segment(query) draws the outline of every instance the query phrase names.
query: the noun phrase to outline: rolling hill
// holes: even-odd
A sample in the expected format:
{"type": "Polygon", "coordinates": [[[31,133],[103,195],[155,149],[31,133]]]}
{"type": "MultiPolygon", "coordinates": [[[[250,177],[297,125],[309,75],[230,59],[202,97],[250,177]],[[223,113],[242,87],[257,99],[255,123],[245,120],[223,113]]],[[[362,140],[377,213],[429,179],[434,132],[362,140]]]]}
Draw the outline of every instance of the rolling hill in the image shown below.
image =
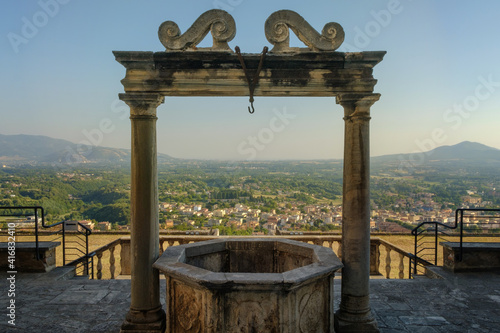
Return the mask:
{"type": "MultiPolygon", "coordinates": [[[[100,164],[115,163],[129,163],[131,156],[130,150],[96,146],[80,145],[64,140],[51,138],[46,136],[24,135],[4,135],[0,134],[0,163],[17,164],[67,164],[92,163],[100,164]]],[[[175,159],[165,154],[158,154],[158,163],[164,163],[173,161],[175,159]]]]}
{"type": "Polygon", "coordinates": [[[429,161],[440,162],[463,161],[474,161],[487,163],[496,162],[500,162],[500,149],[493,148],[476,142],[465,141],[455,145],[441,146],[429,151],[425,152],[409,154],[395,154],[372,157],[372,162],[377,163],[387,163],[397,161],[429,161]]]}

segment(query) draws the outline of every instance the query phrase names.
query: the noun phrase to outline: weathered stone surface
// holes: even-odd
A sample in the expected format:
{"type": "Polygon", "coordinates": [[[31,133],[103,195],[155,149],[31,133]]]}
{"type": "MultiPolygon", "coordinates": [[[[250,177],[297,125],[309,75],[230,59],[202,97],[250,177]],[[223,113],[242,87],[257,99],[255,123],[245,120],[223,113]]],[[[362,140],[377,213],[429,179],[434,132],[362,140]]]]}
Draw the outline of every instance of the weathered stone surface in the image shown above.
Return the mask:
{"type": "Polygon", "coordinates": [[[167,330],[174,332],[297,332],[305,333],[333,332],[333,282],[334,272],[343,266],[330,248],[282,239],[222,239],[171,247],[153,265],[166,275],[167,330]]]}
{"type": "Polygon", "coordinates": [[[197,46],[205,37],[210,30],[213,38],[213,46],[210,48],[204,48],[205,51],[226,51],[233,52],[227,44],[235,37],[236,31],[236,26],[233,17],[225,11],[217,9],[213,9],[206,12],[201,15],[185,33],[181,35],[181,31],[176,23],[172,21],[166,21],[161,24],[159,28],[158,35],[161,42],[166,48],[167,51],[174,51],[197,50],[197,46]]]}
{"type": "Polygon", "coordinates": [[[120,262],[121,270],[120,275],[130,275],[131,273],[131,264],[130,241],[128,242],[122,242],[120,248],[121,246],[120,255],[120,262]]]}
{"type": "MultiPolygon", "coordinates": [[[[424,332],[457,333],[470,332],[497,332],[500,324],[500,305],[499,274],[492,272],[464,273],[454,273],[440,269],[444,279],[395,280],[375,279],[370,281],[371,288],[372,307],[382,333],[403,332],[407,333],[424,332]],[[404,310],[393,310],[401,305],[401,301],[405,303],[404,310]]],[[[19,332],[28,333],[51,332],[84,333],[117,333],[130,303],[130,280],[84,280],[78,279],[54,280],[56,273],[67,268],[59,267],[48,273],[18,273],[16,279],[16,327],[8,324],[7,319],[0,321],[0,332],[19,332]],[[82,304],[70,304],[66,301],[73,291],[87,291],[95,302],[82,304]],[[99,301],[97,296],[106,290],[107,295],[99,301]]],[[[301,313],[294,313],[293,317],[284,319],[296,326],[301,313]]],[[[8,292],[0,293],[0,304],[9,304],[8,292]]],[[[340,280],[335,280],[335,300],[340,298],[340,280]]],[[[161,282],[161,300],[165,300],[165,284],[161,282]]],[[[9,275],[0,271],[0,280],[4,281],[9,275]]],[[[76,292],[75,297],[84,296],[76,292]]],[[[297,329],[288,333],[301,332],[297,329]]],[[[211,330],[218,333],[222,331],[211,330]]]]}
{"type": "Polygon", "coordinates": [[[343,29],[340,24],[333,22],[327,23],[323,29],[321,35],[301,16],[295,12],[290,10],[281,10],[274,13],[266,20],[265,27],[265,33],[268,40],[275,47],[270,51],[273,53],[288,53],[304,51],[304,49],[296,48],[290,48],[289,43],[289,29],[293,31],[296,35],[307,47],[306,51],[335,51],[343,43],[345,35],[343,29]]]}
{"type": "Polygon", "coordinates": [[[162,332],[165,324],[165,314],[161,308],[159,293],[159,273],[152,266],[159,255],[158,191],[157,186],[156,108],[163,102],[164,98],[159,94],[132,93],[130,94],[121,94],[120,98],[130,106],[132,137],[131,186],[131,237],[130,248],[131,270],[131,302],[130,309],[122,326],[122,332],[126,331],[133,332],[139,331],[156,332],[162,332]]]}
{"type": "Polygon", "coordinates": [[[379,98],[380,94],[342,94],[337,97],[337,102],[343,106],[345,125],[343,186],[342,258],[344,265],[342,272],[342,295],[340,308],[335,317],[335,327],[341,332],[378,332],[377,323],[371,312],[369,301],[370,255],[370,173],[369,132],[370,108],[379,98]]]}
{"type": "MultiPolygon", "coordinates": [[[[36,242],[15,242],[15,271],[24,272],[48,272],[56,267],[56,248],[62,243],[58,242],[39,242],[39,258],[37,258],[36,242]]],[[[8,242],[0,243],[0,268],[4,271],[13,271],[9,267],[9,263],[8,242]]]]}
{"type": "Polygon", "coordinates": [[[464,271],[482,271],[495,270],[500,271],[500,243],[491,243],[467,242],[463,243],[463,249],[462,258],[460,258],[460,243],[456,242],[445,242],[440,244],[443,246],[443,250],[444,268],[457,272],[464,271]]]}
{"type": "MultiPolygon", "coordinates": [[[[143,92],[156,93],[166,96],[248,96],[248,83],[237,56],[233,54],[206,52],[136,52],[114,51],[115,59],[127,68],[126,76],[122,81],[126,92],[143,92]]],[[[255,89],[254,96],[289,96],[332,97],[342,93],[372,93],[377,81],[373,77],[373,67],[382,60],[386,51],[374,52],[347,53],[335,52],[309,52],[293,54],[268,54],[263,64],[258,85],[255,89]]],[[[256,69],[260,60],[260,54],[244,54],[245,62],[249,69],[256,69]]]]}

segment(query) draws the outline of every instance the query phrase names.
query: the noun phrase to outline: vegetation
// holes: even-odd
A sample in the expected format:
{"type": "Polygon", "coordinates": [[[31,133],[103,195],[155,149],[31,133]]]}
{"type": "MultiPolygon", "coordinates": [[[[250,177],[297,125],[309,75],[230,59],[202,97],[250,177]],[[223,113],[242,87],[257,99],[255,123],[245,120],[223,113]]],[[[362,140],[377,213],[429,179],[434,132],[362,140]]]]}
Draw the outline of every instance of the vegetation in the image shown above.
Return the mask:
{"type": "MultiPolygon", "coordinates": [[[[198,204],[210,210],[233,207],[238,203],[267,212],[275,211],[278,215],[293,205],[304,212],[304,207],[311,204],[327,204],[331,206],[340,204],[342,193],[342,164],[336,161],[241,162],[237,163],[198,161],[179,161],[159,166],[159,202],[182,204],[198,204]]],[[[48,222],[68,219],[85,219],[110,222],[121,225],[128,225],[130,216],[130,174],[127,167],[108,167],[94,165],[63,169],[29,166],[0,168],[0,206],[39,205],[45,207],[48,222]]],[[[497,165],[456,165],[448,163],[430,163],[403,173],[397,165],[374,163],[372,170],[371,196],[373,208],[410,213],[419,210],[454,209],[463,206],[463,197],[470,194],[481,197],[484,207],[500,207],[500,178],[497,165]]],[[[161,212],[160,220],[182,219],[176,228],[198,228],[207,226],[207,219],[202,217],[188,218],[195,223],[188,226],[175,208],[170,211],[161,212]]],[[[336,227],[323,224],[321,220],[305,226],[303,230],[320,231],[331,231],[336,227]]],[[[236,232],[228,227],[223,227],[221,233],[230,235],[236,232]]],[[[238,233],[250,233],[239,229],[238,233]]]]}

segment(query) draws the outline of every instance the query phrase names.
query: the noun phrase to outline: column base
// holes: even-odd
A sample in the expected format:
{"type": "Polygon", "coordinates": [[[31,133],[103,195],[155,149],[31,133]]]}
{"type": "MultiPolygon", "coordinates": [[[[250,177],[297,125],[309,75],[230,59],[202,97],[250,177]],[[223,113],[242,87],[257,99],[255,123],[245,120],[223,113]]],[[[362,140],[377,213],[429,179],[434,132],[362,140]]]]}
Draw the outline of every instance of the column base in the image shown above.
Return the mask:
{"type": "Polygon", "coordinates": [[[334,320],[335,333],[380,333],[377,322],[373,316],[370,311],[364,314],[350,314],[343,312],[340,310],[335,313],[334,320]]]}
{"type": "Polygon", "coordinates": [[[127,333],[164,333],[166,328],[166,316],[164,310],[160,307],[152,310],[144,311],[130,309],[123,324],[122,324],[120,332],[127,333]]]}

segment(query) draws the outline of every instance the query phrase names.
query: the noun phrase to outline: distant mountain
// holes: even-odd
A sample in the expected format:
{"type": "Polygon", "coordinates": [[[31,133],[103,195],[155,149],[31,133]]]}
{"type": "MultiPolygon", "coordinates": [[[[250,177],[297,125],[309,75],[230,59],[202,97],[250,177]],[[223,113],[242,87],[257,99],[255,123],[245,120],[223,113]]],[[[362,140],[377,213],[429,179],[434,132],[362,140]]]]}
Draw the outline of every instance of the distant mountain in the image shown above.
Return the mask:
{"type": "MultiPolygon", "coordinates": [[[[52,138],[45,136],[23,135],[4,135],[0,134],[0,163],[23,164],[29,163],[42,164],[68,164],[91,163],[105,164],[110,163],[129,163],[131,156],[130,150],[96,146],[78,145],[66,140],[52,138]]],[[[175,159],[165,154],[158,154],[158,162],[163,163],[170,162],[175,159]]]]}
{"type": "Polygon", "coordinates": [[[429,154],[430,159],[447,160],[473,159],[476,160],[500,160],[500,149],[493,148],[479,143],[465,141],[458,144],[450,146],[444,146],[438,147],[432,150],[429,154]]]}
{"type": "Polygon", "coordinates": [[[500,149],[498,149],[474,142],[465,141],[455,145],[445,146],[441,146],[429,151],[419,153],[407,154],[397,154],[372,157],[372,161],[376,163],[381,161],[381,163],[395,161],[417,161],[421,162],[424,158],[427,161],[439,161],[443,162],[458,161],[473,161],[489,163],[494,162],[500,162],[500,149]]]}

